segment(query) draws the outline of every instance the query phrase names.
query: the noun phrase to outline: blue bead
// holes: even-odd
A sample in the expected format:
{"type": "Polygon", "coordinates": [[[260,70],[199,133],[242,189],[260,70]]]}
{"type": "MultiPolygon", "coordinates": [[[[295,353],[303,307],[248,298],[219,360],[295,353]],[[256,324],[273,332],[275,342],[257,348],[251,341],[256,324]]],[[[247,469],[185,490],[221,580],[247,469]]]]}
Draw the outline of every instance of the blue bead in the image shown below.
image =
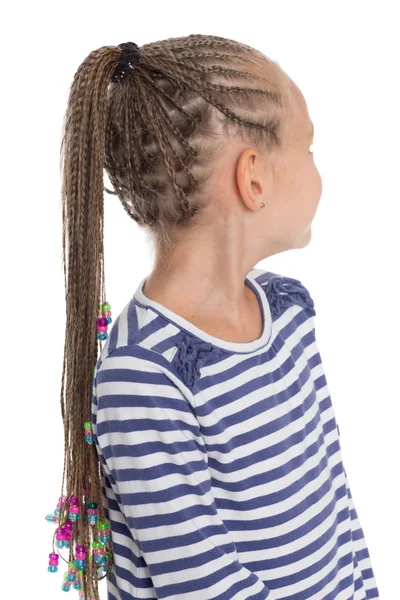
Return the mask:
{"type": "Polygon", "coordinates": [[[75,583],[74,582],[73,587],[75,590],[79,590],[82,589],[83,585],[83,583],[81,582],[79,583],[75,583]]]}
{"type": "Polygon", "coordinates": [[[86,563],[86,559],[75,559],[75,562],[78,569],[81,570],[82,568],[86,563]]]}
{"type": "Polygon", "coordinates": [[[51,572],[57,572],[58,570],[58,566],[54,565],[49,565],[48,567],[48,571],[51,572]]]}
{"type": "Polygon", "coordinates": [[[71,590],[71,586],[67,584],[65,584],[63,583],[61,587],[62,590],[65,591],[69,591],[71,590]]]}
{"type": "Polygon", "coordinates": [[[54,514],[47,514],[45,518],[46,520],[50,522],[54,522],[54,521],[56,517],[54,514]]]}
{"type": "Polygon", "coordinates": [[[112,318],[111,317],[107,317],[108,323],[108,324],[112,323],[112,318]]]}

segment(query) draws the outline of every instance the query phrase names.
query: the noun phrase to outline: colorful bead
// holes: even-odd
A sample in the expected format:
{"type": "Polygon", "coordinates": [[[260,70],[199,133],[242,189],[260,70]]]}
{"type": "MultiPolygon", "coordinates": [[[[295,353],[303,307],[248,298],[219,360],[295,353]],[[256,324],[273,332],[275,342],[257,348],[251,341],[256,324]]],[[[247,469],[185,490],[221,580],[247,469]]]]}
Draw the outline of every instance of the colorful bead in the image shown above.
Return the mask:
{"type": "Polygon", "coordinates": [[[74,506],[70,506],[69,514],[69,518],[73,521],[77,521],[80,517],[80,510],[79,506],[78,506],[72,505],[74,506]]]}
{"type": "Polygon", "coordinates": [[[84,422],[85,437],[85,441],[90,444],[92,444],[94,440],[93,438],[92,423],[91,421],[87,421],[89,422],[84,422]]]}
{"type": "Polygon", "coordinates": [[[54,553],[50,553],[49,556],[49,562],[48,571],[51,572],[57,572],[58,570],[58,564],[59,554],[54,553]]]}
{"type": "Polygon", "coordinates": [[[56,543],[55,541],[56,546],[61,547],[61,548],[65,547],[69,548],[70,546],[70,540],[71,534],[69,528],[64,525],[63,527],[59,527],[56,531],[56,543]]]}
{"type": "Polygon", "coordinates": [[[98,530],[98,538],[100,542],[106,543],[106,542],[110,541],[111,537],[111,531],[109,527],[109,522],[107,521],[102,521],[104,522],[99,521],[97,526],[98,530]]]}
{"type": "Polygon", "coordinates": [[[58,523],[58,517],[54,514],[48,513],[45,518],[47,521],[51,522],[58,523]]]}
{"type": "Polygon", "coordinates": [[[103,543],[95,541],[92,542],[93,554],[93,558],[97,565],[102,565],[107,562],[106,549],[105,551],[104,545],[103,543]]]}
{"type": "Polygon", "coordinates": [[[65,591],[70,591],[71,587],[72,587],[70,583],[68,582],[64,582],[61,587],[62,590],[65,591]]]}
{"type": "Polygon", "coordinates": [[[87,566],[86,563],[86,546],[82,545],[77,545],[75,548],[75,561],[76,567],[82,571],[86,571],[87,566]]]}
{"type": "Polygon", "coordinates": [[[91,526],[95,525],[98,520],[98,506],[96,502],[89,502],[87,505],[88,509],[87,507],[88,522],[91,526]]]}
{"type": "Polygon", "coordinates": [[[112,322],[111,315],[111,306],[107,301],[103,304],[99,304],[99,313],[98,317],[96,321],[97,329],[97,339],[103,341],[107,339],[108,335],[107,331],[108,329],[108,325],[112,322]]]}
{"type": "Polygon", "coordinates": [[[83,585],[83,572],[84,571],[81,570],[77,571],[76,578],[73,584],[74,589],[78,590],[82,589],[83,585]]]}
{"type": "MultiPolygon", "coordinates": [[[[105,577],[109,570],[109,564],[113,553],[105,548],[105,542],[110,540],[109,521],[98,522],[98,541],[94,540],[92,544],[92,552],[87,555],[86,546],[81,544],[75,545],[75,559],[68,563],[68,571],[64,573],[61,587],[62,591],[69,591],[73,588],[79,592],[79,597],[83,600],[100,600],[100,598],[83,598],[83,573],[87,571],[87,561],[89,566],[90,577],[101,579],[105,577]]],[[[70,548],[73,521],[78,518],[80,512],[78,495],[72,495],[68,498],[69,506],[69,517],[65,523],[56,529],[56,546],[70,548]]],[[[47,520],[59,522],[55,512],[58,511],[64,517],[66,513],[64,509],[67,500],[67,496],[61,496],[53,515],[47,515],[47,520]]],[[[88,510],[88,518],[96,522],[98,518],[98,503],[90,500],[87,504],[88,510]]],[[[59,554],[52,552],[49,556],[48,572],[58,572],[58,564],[59,554]]],[[[86,488],[84,487],[84,497],[86,497],[86,488]]],[[[92,486],[88,485],[89,493],[92,486]]],[[[90,422],[85,422],[86,426],[90,422]]]]}

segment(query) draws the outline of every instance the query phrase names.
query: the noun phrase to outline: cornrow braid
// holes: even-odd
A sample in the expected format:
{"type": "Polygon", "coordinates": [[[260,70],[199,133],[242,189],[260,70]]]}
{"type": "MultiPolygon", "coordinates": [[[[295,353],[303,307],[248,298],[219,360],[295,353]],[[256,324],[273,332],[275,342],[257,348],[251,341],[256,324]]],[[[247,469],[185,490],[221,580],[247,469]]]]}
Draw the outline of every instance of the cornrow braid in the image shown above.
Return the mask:
{"type": "Polygon", "coordinates": [[[138,47],[132,42],[114,46],[104,46],[91,52],[78,67],[71,85],[64,120],[60,152],[62,215],[62,241],[66,312],[64,354],[61,382],[61,412],[64,428],[64,464],[59,502],[54,514],[45,517],[56,524],[49,571],[57,571],[55,537],[62,531],[68,540],[57,540],[56,547],[67,547],[69,572],[61,589],[68,589],[72,582],[83,599],[98,599],[98,581],[110,574],[114,563],[112,539],[107,533],[109,514],[104,487],[103,471],[95,437],[90,435],[93,388],[96,383],[96,369],[102,357],[102,343],[108,334],[95,335],[95,324],[100,310],[111,324],[111,311],[106,299],[104,260],[104,191],[117,196],[127,214],[151,235],[158,253],[166,262],[180,235],[200,225],[212,196],[207,184],[230,136],[237,136],[265,151],[284,157],[293,121],[294,103],[290,79],[277,63],[248,45],[218,36],[194,34],[184,37],[170,38],[138,47]],[[113,189],[103,186],[105,168],[113,189]]]}

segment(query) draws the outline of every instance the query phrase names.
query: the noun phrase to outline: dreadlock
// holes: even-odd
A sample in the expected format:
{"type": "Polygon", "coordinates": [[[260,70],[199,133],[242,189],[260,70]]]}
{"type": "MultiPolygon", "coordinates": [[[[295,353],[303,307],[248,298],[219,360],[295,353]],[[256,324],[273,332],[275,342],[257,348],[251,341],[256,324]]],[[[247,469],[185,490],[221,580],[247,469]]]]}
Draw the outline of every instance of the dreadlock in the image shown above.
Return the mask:
{"type": "MultiPolygon", "coordinates": [[[[121,46],[105,46],[91,52],[80,65],[73,78],[64,119],[60,156],[62,179],[62,236],[66,313],[64,356],[61,387],[61,410],[64,427],[64,465],[59,506],[59,527],[67,527],[71,509],[81,496],[79,519],[69,521],[69,565],[73,576],[74,559],[74,543],[86,547],[88,561],[80,574],[82,578],[80,596],[85,599],[98,598],[98,581],[108,574],[113,561],[112,541],[106,536],[108,511],[102,504],[101,466],[95,446],[82,430],[90,425],[93,375],[103,340],[95,336],[94,326],[99,310],[107,310],[104,277],[104,191],[117,196],[130,217],[151,236],[159,257],[167,261],[172,248],[180,236],[201,224],[207,203],[212,202],[212,190],[207,188],[207,183],[230,136],[239,137],[276,157],[284,157],[292,127],[294,102],[289,78],[277,63],[251,47],[233,40],[211,35],[193,34],[185,37],[171,38],[140,46],[140,59],[135,69],[118,82],[112,77],[121,56],[121,46]],[[103,172],[105,168],[114,190],[104,188],[103,172]],[[103,563],[98,563],[90,548],[103,554],[103,563]],[[92,513],[98,511],[98,521],[94,521],[92,513]]],[[[82,548],[75,548],[78,556],[83,557],[82,548]]]]}

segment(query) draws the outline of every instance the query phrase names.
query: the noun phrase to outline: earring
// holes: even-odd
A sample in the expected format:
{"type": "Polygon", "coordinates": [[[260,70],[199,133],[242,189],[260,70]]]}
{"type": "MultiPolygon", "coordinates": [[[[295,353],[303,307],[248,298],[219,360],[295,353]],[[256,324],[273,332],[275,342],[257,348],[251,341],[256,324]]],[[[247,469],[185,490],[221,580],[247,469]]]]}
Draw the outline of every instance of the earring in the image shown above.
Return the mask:
{"type": "Polygon", "coordinates": [[[260,204],[261,209],[262,208],[266,205],[262,202],[260,204]]]}

